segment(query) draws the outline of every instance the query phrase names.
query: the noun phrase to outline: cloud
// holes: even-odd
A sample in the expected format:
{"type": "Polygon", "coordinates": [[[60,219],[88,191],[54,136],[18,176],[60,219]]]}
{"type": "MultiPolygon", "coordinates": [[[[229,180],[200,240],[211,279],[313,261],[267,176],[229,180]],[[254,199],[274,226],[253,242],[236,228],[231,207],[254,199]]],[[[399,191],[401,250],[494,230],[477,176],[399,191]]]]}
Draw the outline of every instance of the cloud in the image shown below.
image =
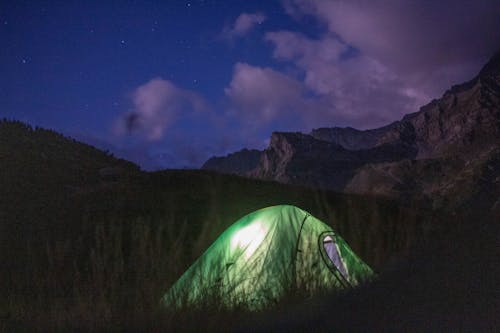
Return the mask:
{"type": "Polygon", "coordinates": [[[263,23],[267,18],[263,13],[252,13],[254,14],[247,13],[243,13],[237,17],[234,23],[231,27],[226,27],[222,34],[224,38],[231,39],[241,37],[249,33],[255,26],[263,23]]]}
{"type": "Polygon", "coordinates": [[[364,128],[382,125],[406,113],[415,111],[419,102],[423,102],[425,96],[420,96],[404,85],[395,73],[379,62],[363,55],[345,56],[353,50],[336,36],[326,35],[320,39],[312,39],[298,33],[287,31],[267,33],[265,39],[274,45],[273,56],[277,59],[290,62],[303,73],[303,82],[312,94],[308,101],[304,120],[309,126],[348,125],[364,128]]]}
{"type": "Polygon", "coordinates": [[[270,68],[252,66],[245,63],[237,63],[234,67],[232,79],[229,85],[225,90],[225,94],[229,99],[236,116],[243,119],[248,124],[255,126],[267,124],[278,118],[283,117],[296,109],[298,105],[302,103],[303,88],[302,84],[296,80],[270,68]]]}
{"type": "Polygon", "coordinates": [[[466,0],[416,1],[382,0],[358,1],[320,0],[314,1],[297,0],[286,2],[287,11],[296,17],[300,15],[312,15],[325,24],[331,36],[338,36],[347,44],[357,49],[365,56],[376,60],[385,66],[422,93],[436,97],[452,84],[468,79],[477,72],[479,68],[500,46],[500,7],[497,2],[488,0],[470,1],[466,0]]]}
{"type": "Polygon", "coordinates": [[[347,125],[362,128],[379,126],[398,119],[405,114],[417,111],[420,106],[439,96],[452,85],[472,78],[484,63],[500,45],[500,7],[487,0],[472,1],[405,1],[387,0],[359,1],[321,0],[314,1],[300,0],[283,1],[286,12],[297,21],[309,16],[324,24],[324,30],[318,37],[312,38],[296,32],[288,31],[267,32],[264,39],[274,46],[273,57],[290,65],[300,73],[297,77],[308,91],[302,119],[309,126],[347,125]]]}
{"type": "Polygon", "coordinates": [[[339,78],[337,66],[342,53],[349,49],[346,45],[334,38],[325,38],[321,40],[315,40],[308,38],[301,34],[287,31],[275,32],[267,33],[265,39],[273,43],[275,47],[273,54],[274,57],[281,60],[292,61],[301,69],[305,71],[305,76],[304,80],[307,86],[319,94],[323,94],[337,90],[336,83],[339,78]]]}
{"type": "Polygon", "coordinates": [[[207,109],[207,104],[203,98],[196,93],[188,90],[180,89],[169,81],[159,78],[155,78],[136,88],[132,94],[133,109],[120,117],[115,124],[115,134],[122,136],[126,134],[133,134],[138,135],[148,141],[157,141],[161,139],[165,136],[165,131],[177,121],[180,117],[188,115],[193,112],[198,113],[207,109]]]}

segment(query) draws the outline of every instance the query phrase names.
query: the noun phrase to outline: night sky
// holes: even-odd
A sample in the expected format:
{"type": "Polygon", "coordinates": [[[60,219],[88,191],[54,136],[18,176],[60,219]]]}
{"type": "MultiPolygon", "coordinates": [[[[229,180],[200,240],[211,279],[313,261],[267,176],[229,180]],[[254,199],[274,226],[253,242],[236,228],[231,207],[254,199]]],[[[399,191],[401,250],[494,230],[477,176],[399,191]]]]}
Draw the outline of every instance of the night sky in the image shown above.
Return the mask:
{"type": "Polygon", "coordinates": [[[450,86],[472,78],[500,46],[500,1],[335,1],[210,0],[176,1],[0,1],[0,118],[17,119],[33,125],[50,128],[132,160],[147,169],[163,167],[199,167],[209,156],[226,154],[244,147],[263,149],[272,131],[309,131],[316,127],[348,126],[365,129],[384,125],[401,117],[442,94],[450,86]]]}

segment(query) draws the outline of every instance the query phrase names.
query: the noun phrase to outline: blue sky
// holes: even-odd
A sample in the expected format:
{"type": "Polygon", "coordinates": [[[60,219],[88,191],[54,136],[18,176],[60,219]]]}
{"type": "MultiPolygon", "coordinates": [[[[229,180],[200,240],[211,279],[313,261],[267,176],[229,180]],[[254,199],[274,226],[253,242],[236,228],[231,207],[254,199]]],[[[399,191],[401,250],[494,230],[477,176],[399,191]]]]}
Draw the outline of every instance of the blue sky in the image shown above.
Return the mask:
{"type": "Polygon", "coordinates": [[[309,131],[315,127],[348,126],[363,128],[376,127],[398,119],[434,98],[439,97],[449,86],[471,78],[500,45],[500,6],[494,1],[312,1],[297,0],[281,1],[199,1],[68,1],[57,3],[50,1],[3,1],[0,5],[0,116],[24,121],[34,125],[51,128],[100,147],[106,148],[147,168],[164,167],[197,167],[212,155],[219,155],[244,148],[264,148],[272,131],[309,131]]]}

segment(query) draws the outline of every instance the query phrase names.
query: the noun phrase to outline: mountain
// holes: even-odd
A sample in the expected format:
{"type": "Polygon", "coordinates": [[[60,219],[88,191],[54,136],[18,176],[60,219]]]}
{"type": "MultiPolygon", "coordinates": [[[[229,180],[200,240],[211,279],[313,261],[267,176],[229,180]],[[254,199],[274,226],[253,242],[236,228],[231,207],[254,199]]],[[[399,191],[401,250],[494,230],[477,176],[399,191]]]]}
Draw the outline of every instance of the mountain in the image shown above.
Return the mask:
{"type": "MultiPolygon", "coordinates": [[[[452,87],[440,97],[421,107],[419,111],[405,116],[400,120],[380,128],[368,130],[359,130],[352,128],[321,128],[312,130],[310,134],[277,132],[272,134],[269,146],[260,155],[260,159],[256,167],[246,173],[241,166],[236,170],[229,167],[212,169],[223,172],[233,172],[261,179],[273,180],[290,184],[297,184],[353,193],[376,194],[402,199],[415,198],[427,200],[437,207],[455,208],[480,197],[482,193],[487,193],[489,207],[500,203],[492,200],[500,195],[500,151],[500,53],[496,53],[473,80],[452,87]]],[[[224,158],[218,158],[218,165],[224,165],[224,158]]],[[[239,152],[231,155],[231,159],[238,159],[239,152]]],[[[247,170],[254,165],[248,163],[247,170]]]]}
{"type": "Polygon", "coordinates": [[[225,173],[244,174],[250,171],[256,167],[259,161],[262,152],[258,150],[254,150],[242,149],[242,150],[228,155],[224,157],[213,157],[208,160],[202,165],[202,169],[210,170],[225,173]]]}
{"type": "Polygon", "coordinates": [[[371,148],[354,151],[346,149],[338,144],[316,139],[310,135],[298,133],[282,133],[274,132],[271,138],[269,147],[263,152],[257,168],[247,173],[252,177],[269,180],[276,180],[282,182],[303,185],[310,185],[321,188],[332,189],[344,188],[346,181],[354,176],[354,170],[368,163],[376,163],[389,162],[406,158],[412,158],[415,154],[415,150],[403,143],[393,142],[371,148]]]}
{"type": "Polygon", "coordinates": [[[351,178],[343,190],[347,192],[362,193],[376,193],[405,198],[414,195],[422,196],[430,199],[434,205],[452,208],[472,202],[488,207],[499,207],[500,181],[500,53],[487,63],[476,77],[470,81],[453,87],[440,98],[422,107],[419,112],[405,116],[399,123],[408,129],[405,135],[400,126],[393,127],[380,138],[377,144],[398,141],[405,136],[418,153],[414,160],[404,160],[393,163],[368,164],[356,170],[355,176],[351,178]]]}
{"type": "Polygon", "coordinates": [[[366,130],[358,130],[351,127],[339,128],[340,127],[328,128],[323,128],[313,129],[310,134],[313,138],[338,144],[347,149],[351,150],[368,149],[376,146],[381,137],[395,126],[397,126],[397,121],[381,128],[366,130]]]}

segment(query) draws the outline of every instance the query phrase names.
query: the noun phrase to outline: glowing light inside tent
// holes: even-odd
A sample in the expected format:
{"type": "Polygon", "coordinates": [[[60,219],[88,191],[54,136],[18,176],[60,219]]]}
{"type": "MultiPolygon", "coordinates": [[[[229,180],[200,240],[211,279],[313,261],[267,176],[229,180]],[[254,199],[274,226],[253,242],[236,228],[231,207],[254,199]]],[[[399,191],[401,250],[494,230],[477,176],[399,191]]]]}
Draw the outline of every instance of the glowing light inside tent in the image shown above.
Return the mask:
{"type": "Polygon", "coordinates": [[[256,221],[251,224],[243,228],[238,231],[232,236],[231,243],[231,248],[234,249],[238,248],[245,250],[244,254],[247,259],[251,257],[252,255],[257,249],[264,239],[267,233],[267,229],[260,221],[256,221]]]}

